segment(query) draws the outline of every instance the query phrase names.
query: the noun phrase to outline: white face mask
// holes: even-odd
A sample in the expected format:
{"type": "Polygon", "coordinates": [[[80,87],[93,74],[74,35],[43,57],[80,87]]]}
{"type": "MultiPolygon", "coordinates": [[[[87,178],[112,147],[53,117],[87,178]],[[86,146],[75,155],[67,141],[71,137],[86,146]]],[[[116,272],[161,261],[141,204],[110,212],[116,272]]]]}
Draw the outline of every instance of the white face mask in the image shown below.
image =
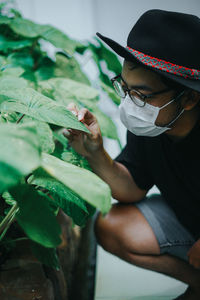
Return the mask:
{"type": "MultiPolygon", "coordinates": [[[[127,96],[124,98],[119,106],[120,118],[122,122],[128,130],[135,134],[135,135],[144,136],[148,136],[152,137],[157,136],[168,130],[172,129],[171,128],[164,126],[166,127],[160,127],[155,124],[158,115],[160,110],[165,107],[171,103],[175,100],[175,98],[173,99],[169,102],[161,107],[156,107],[147,103],[146,103],[144,107],[140,107],[135,104],[131,99],[127,93],[127,96]]],[[[168,126],[172,124],[184,111],[184,108],[173,121],[168,124],[168,126]]],[[[141,101],[141,106],[143,102],[141,100],[137,99],[137,103],[141,101]]]]}

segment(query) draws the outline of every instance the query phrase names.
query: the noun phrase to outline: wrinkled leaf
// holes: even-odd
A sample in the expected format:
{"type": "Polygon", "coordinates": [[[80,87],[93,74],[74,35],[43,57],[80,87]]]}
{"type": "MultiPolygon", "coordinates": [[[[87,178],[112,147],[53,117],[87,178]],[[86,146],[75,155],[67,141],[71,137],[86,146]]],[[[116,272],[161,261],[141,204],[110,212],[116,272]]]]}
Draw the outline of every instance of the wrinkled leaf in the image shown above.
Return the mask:
{"type": "Polygon", "coordinates": [[[62,54],[59,54],[59,52],[56,56],[56,62],[54,72],[54,76],[56,77],[60,77],[69,78],[75,81],[86,84],[90,86],[91,85],[90,82],[87,77],[83,72],[77,60],[73,57],[71,57],[69,58],[62,54]]]}
{"type": "MultiPolygon", "coordinates": [[[[4,85],[4,89],[0,89],[0,110],[7,111],[15,111],[33,117],[38,120],[50,123],[68,128],[72,128],[81,130],[90,133],[90,131],[80,122],[77,119],[73,114],[62,105],[43,95],[30,88],[16,89],[7,89],[4,85]]],[[[0,88],[1,86],[1,79],[0,81],[0,88]]]]}
{"type": "Polygon", "coordinates": [[[55,144],[53,138],[53,133],[50,127],[47,123],[40,121],[36,120],[33,118],[26,116],[20,121],[20,124],[23,124],[32,121],[34,121],[36,128],[38,136],[39,142],[42,152],[49,153],[49,154],[53,152],[55,148],[55,144]]]}
{"type": "MultiPolygon", "coordinates": [[[[51,197],[48,198],[48,201],[60,208],[69,216],[73,219],[74,223],[80,226],[84,226],[87,220],[91,215],[92,210],[91,209],[88,211],[89,204],[83,200],[76,194],[63,184],[52,177],[42,169],[40,168],[33,172],[33,175],[29,179],[29,183],[42,187],[46,189],[50,192],[51,197]]],[[[94,208],[93,212],[96,210],[94,208]]]]}
{"type": "Polygon", "coordinates": [[[42,89],[43,92],[48,94],[50,93],[53,97],[54,99],[66,104],[69,101],[66,99],[70,99],[70,101],[73,99],[85,99],[85,98],[92,101],[97,101],[99,97],[99,92],[95,89],[87,85],[70,79],[60,78],[52,78],[52,79],[45,81],[40,82],[39,84],[42,89]],[[65,97],[62,102],[63,95],[65,97]]]}
{"type": "Polygon", "coordinates": [[[67,52],[69,55],[73,55],[74,52],[77,44],[74,40],[70,39],[67,35],[52,26],[48,25],[40,25],[33,22],[29,20],[21,18],[15,18],[10,20],[10,22],[7,22],[12,30],[16,33],[24,37],[33,38],[42,38],[52,43],[55,47],[60,48],[67,52]]]}
{"type": "Polygon", "coordinates": [[[96,175],[89,171],[63,161],[53,156],[43,153],[42,158],[42,166],[50,175],[58,180],[68,187],[68,188],[76,193],[80,197],[84,200],[101,210],[103,214],[107,213],[111,206],[111,194],[109,186],[96,175]]]}

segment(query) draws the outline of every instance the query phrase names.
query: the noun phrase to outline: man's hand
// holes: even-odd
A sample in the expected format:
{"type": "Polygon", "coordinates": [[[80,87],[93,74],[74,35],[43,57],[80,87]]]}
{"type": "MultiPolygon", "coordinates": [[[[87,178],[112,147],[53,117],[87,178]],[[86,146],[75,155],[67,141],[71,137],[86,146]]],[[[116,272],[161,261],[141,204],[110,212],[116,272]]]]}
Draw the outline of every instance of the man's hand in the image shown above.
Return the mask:
{"type": "Polygon", "coordinates": [[[99,125],[96,118],[95,117],[88,109],[84,108],[80,110],[78,110],[74,103],[70,103],[67,108],[74,114],[77,116],[78,120],[84,124],[89,130],[92,133],[90,134],[78,130],[72,129],[64,129],[63,131],[63,135],[68,139],[70,144],[74,149],[75,151],[84,156],[87,158],[94,155],[94,153],[98,151],[103,149],[103,141],[99,125]]]}
{"type": "Polygon", "coordinates": [[[187,254],[189,258],[189,263],[195,267],[195,268],[200,269],[200,238],[190,249],[187,254]]]}

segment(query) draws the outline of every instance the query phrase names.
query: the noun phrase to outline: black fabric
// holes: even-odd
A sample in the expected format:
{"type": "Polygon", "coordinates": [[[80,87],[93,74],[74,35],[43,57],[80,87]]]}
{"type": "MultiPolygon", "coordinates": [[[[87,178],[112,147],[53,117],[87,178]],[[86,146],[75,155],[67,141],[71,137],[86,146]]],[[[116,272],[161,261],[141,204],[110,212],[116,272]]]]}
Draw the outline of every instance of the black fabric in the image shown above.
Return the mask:
{"type": "Polygon", "coordinates": [[[168,204],[173,210],[179,220],[196,238],[200,238],[200,153],[200,121],[198,121],[188,136],[178,142],[173,141],[164,133],[156,137],[147,137],[137,136],[128,131],[127,134],[127,144],[120,154],[114,159],[124,165],[125,165],[132,175],[137,185],[142,189],[148,190],[155,184],[168,204]]]}

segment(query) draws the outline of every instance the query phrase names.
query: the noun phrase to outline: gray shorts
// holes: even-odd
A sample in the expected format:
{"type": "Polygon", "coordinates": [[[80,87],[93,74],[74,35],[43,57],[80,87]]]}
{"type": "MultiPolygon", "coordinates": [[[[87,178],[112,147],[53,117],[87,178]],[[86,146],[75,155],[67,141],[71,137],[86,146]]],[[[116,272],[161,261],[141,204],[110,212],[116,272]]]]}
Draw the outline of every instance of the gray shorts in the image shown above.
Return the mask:
{"type": "Polygon", "coordinates": [[[168,205],[161,195],[157,194],[153,194],[146,197],[139,202],[133,204],[141,211],[144,216],[150,225],[156,237],[160,247],[160,253],[162,254],[167,253],[178,257],[188,262],[187,252],[195,242],[195,240],[191,233],[180,223],[175,214],[172,210],[168,205]]]}

